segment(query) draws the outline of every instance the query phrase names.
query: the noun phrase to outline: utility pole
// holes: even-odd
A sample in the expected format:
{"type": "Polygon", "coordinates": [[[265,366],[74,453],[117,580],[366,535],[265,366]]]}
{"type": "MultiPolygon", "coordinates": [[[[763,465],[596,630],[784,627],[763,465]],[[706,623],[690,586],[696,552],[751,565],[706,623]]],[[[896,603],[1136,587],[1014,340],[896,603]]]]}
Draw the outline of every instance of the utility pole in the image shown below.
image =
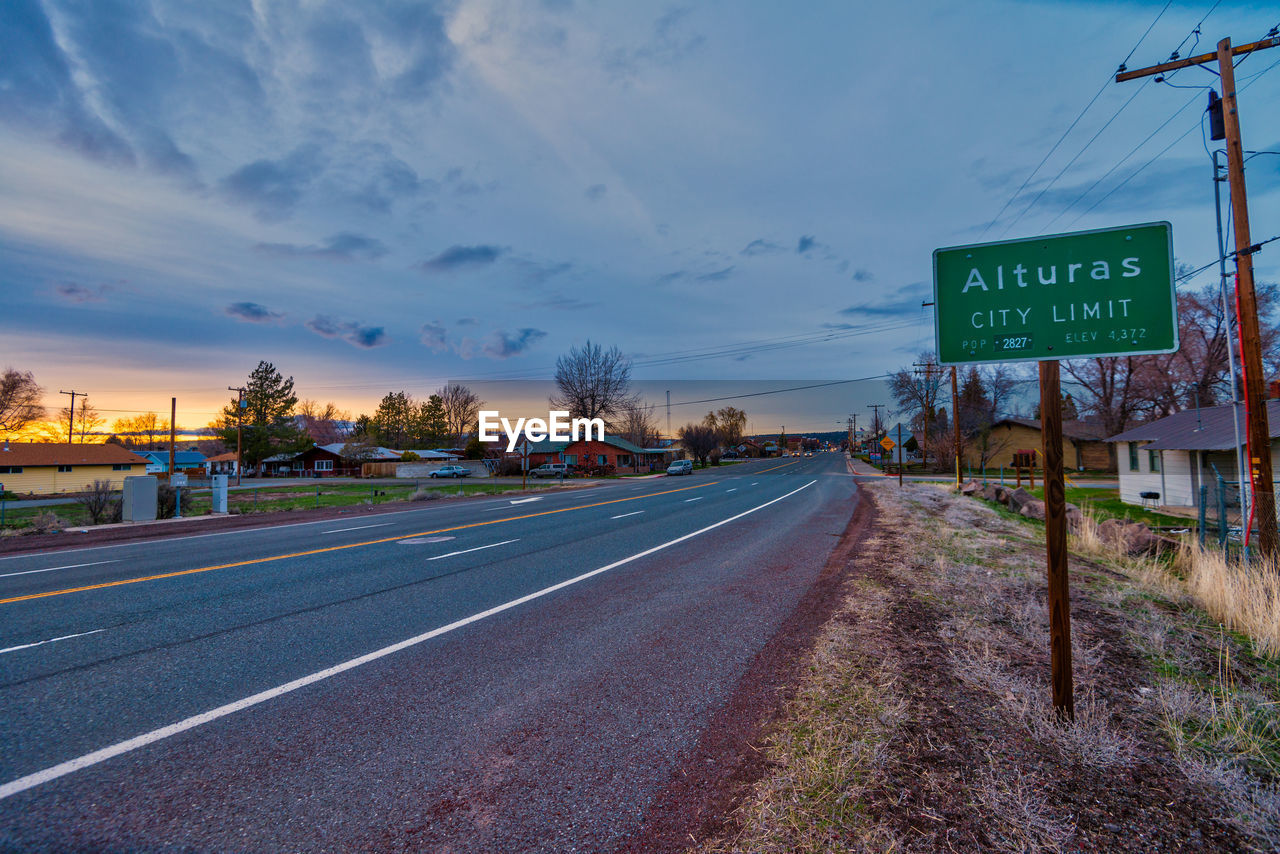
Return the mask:
{"type": "Polygon", "coordinates": [[[874,404],[867,407],[873,409],[873,418],[871,426],[873,437],[879,433],[883,426],[879,414],[880,409],[887,408],[884,404],[874,404]]]}
{"type": "Polygon", "coordinates": [[[937,388],[932,386],[932,380],[935,370],[940,377],[942,371],[941,366],[931,359],[925,363],[912,363],[918,375],[923,370],[926,387],[921,396],[921,401],[924,405],[923,410],[922,457],[927,468],[928,448],[928,439],[932,417],[932,401],[936,400],[937,388]]]}
{"type": "Polygon", "coordinates": [[[237,405],[237,451],[236,482],[237,486],[241,486],[242,458],[242,432],[243,412],[244,404],[243,399],[245,387],[228,387],[228,390],[233,390],[238,392],[237,405]]]}
{"type": "Polygon", "coordinates": [[[75,417],[75,398],[78,396],[85,396],[85,393],[81,393],[73,390],[69,392],[65,391],[59,391],[59,394],[70,395],[71,398],[69,423],[68,428],[68,444],[73,443],[73,428],[75,417]]]}
{"type": "Polygon", "coordinates": [[[170,437],[169,448],[168,476],[171,482],[175,472],[176,456],[175,450],[176,440],[176,397],[172,397],[171,402],[170,437]]]}
{"type": "MultiPolygon", "coordinates": [[[[1280,38],[1273,27],[1267,37],[1254,43],[1232,47],[1230,37],[1218,42],[1217,51],[1131,71],[1119,70],[1115,81],[1121,82],[1186,67],[1217,62],[1223,92],[1221,103],[1223,114],[1236,251],[1238,315],[1248,439],[1254,498],[1254,511],[1259,529],[1259,551],[1265,557],[1275,557],[1280,550],[1280,534],[1277,525],[1271,454],[1271,445],[1261,355],[1260,336],[1251,255],[1257,248],[1252,245],[1249,227],[1243,153],[1233,58],[1273,47],[1280,47],[1280,38]]],[[[1245,538],[1247,543],[1249,522],[1245,520],[1245,538]]]]}
{"type": "Polygon", "coordinates": [[[666,390],[666,416],[667,438],[669,439],[673,438],[671,427],[671,413],[670,390],[666,390]]]}

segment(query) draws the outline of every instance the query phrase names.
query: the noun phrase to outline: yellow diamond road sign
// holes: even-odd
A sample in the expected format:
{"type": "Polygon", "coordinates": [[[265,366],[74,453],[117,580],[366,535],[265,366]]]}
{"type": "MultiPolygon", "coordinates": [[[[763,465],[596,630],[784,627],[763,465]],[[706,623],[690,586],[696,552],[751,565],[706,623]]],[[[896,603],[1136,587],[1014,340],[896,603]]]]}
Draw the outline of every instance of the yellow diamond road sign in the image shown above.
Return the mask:
{"type": "Polygon", "coordinates": [[[893,440],[888,437],[886,437],[881,440],[880,445],[887,451],[891,451],[897,445],[893,440]]]}

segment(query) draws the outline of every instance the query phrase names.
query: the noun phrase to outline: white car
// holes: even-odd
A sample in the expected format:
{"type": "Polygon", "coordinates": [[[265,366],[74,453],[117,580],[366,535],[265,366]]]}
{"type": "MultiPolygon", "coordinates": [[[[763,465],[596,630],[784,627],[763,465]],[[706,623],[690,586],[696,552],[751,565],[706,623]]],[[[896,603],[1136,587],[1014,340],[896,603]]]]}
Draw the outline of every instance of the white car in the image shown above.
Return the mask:
{"type": "Polygon", "coordinates": [[[677,460],[670,464],[666,470],[666,474],[670,476],[683,475],[691,475],[693,470],[693,463],[689,460],[677,460]]]}
{"type": "Polygon", "coordinates": [[[429,477],[434,478],[439,478],[443,477],[452,478],[460,478],[469,477],[471,474],[470,470],[465,467],[457,465],[448,465],[429,473],[429,477]]]}

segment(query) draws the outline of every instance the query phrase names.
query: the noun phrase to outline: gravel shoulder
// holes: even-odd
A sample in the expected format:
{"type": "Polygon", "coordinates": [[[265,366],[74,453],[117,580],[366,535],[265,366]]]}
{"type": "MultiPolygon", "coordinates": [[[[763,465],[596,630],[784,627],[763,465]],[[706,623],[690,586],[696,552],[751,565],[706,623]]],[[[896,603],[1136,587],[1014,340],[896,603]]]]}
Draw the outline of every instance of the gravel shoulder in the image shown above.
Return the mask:
{"type": "Polygon", "coordinates": [[[1049,709],[1048,619],[1045,604],[1043,528],[937,486],[873,483],[862,490],[870,509],[865,531],[851,527],[836,575],[837,602],[797,669],[798,685],[780,691],[779,713],[744,745],[754,782],[737,781],[740,794],[720,829],[706,819],[690,830],[683,847],[701,853],[735,851],[1273,851],[1280,840],[1280,805],[1271,755],[1276,743],[1276,663],[1252,655],[1247,640],[1222,631],[1199,610],[1143,579],[1073,553],[1071,571],[1077,721],[1060,724],[1049,709]]]}

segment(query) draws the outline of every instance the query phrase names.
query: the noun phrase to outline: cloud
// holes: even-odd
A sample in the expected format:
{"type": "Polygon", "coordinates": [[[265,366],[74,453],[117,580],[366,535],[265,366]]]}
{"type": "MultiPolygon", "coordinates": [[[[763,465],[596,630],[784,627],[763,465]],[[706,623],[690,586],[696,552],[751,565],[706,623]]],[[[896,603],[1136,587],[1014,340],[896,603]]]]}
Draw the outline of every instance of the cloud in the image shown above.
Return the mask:
{"type": "Polygon", "coordinates": [[[447,351],[449,347],[446,328],[437,321],[422,325],[420,332],[420,342],[434,352],[438,353],[447,351]]]}
{"type": "Polygon", "coordinates": [[[274,312],[259,304],[252,302],[236,302],[225,307],[224,311],[227,315],[239,320],[256,323],[274,323],[283,319],[285,314],[274,312]]]}
{"type": "Polygon", "coordinates": [[[536,341],[547,336],[546,332],[533,328],[521,328],[514,335],[503,330],[495,330],[490,336],[483,348],[483,352],[490,357],[498,359],[506,359],[521,354],[531,346],[536,341]]]}
{"type": "Polygon", "coordinates": [[[914,282],[883,298],[879,301],[862,303],[840,310],[839,314],[849,316],[884,317],[917,314],[921,311],[922,304],[932,293],[931,285],[924,282],[914,282]]]}
{"type": "Polygon", "coordinates": [[[729,278],[735,268],[731,266],[715,271],[699,275],[694,278],[698,281],[707,282],[722,281],[729,278]]]}
{"type": "Polygon", "coordinates": [[[382,327],[364,326],[356,322],[348,321],[340,321],[326,315],[318,315],[306,323],[307,328],[325,337],[340,339],[362,348],[372,348],[387,343],[387,338],[382,327]]]}
{"type": "Polygon", "coordinates": [[[670,284],[683,278],[687,275],[686,271],[681,270],[667,273],[657,277],[656,284],[661,285],[670,284]]]}
{"type": "Polygon", "coordinates": [[[799,254],[804,254],[817,245],[817,242],[813,236],[801,236],[798,242],[796,252],[799,254]]]}
{"type": "Polygon", "coordinates": [[[745,256],[750,256],[782,253],[786,251],[785,247],[762,238],[753,240],[738,253],[745,256]]]}
{"type": "Polygon", "coordinates": [[[95,289],[71,282],[67,282],[58,285],[55,290],[58,296],[67,301],[77,303],[100,302],[111,289],[109,285],[99,285],[95,289]]]}
{"type": "Polygon", "coordinates": [[[421,264],[420,268],[428,272],[449,272],[461,269],[481,267],[494,263],[505,252],[503,248],[490,245],[480,245],[472,246],[454,245],[421,264]]]}
{"type": "Polygon", "coordinates": [[[387,254],[388,250],[384,243],[374,238],[349,232],[343,232],[329,237],[318,246],[313,245],[307,246],[283,243],[255,243],[254,250],[263,254],[287,257],[312,257],[345,262],[358,259],[375,260],[387,254]]]}
{"type": "Polygon", "coordinates": [[[479,325],[479,320],[473,317],[465,317],[457,320],[455,325],[462,327],[479,325]]]}
{"type": "Polygon", "coordinates": [[[659,17],[654,24],[651,38],[639,47],[627,48],[617,48],[604,52],[603,65],[615,78],[625,80],[633,77],[647,66],[670,66],[679,62],[699,49],[706,43],[706,37],[698,33],[684,34],[681,30],[682,19],[690,12],[686,9],[672,8],[659,17]]]}
{"type": "Polygon", "coordinates": [[[228,198],[251,207],[260,220],[273,221],[287,218],[301,199],[303,194],[323,171],[326,159],[316,144],[307,144],[299,147],[285,157],[278,160],[263,159],[247,164],[219,181],[219,187],[228,198]]]}
{"type": "Polygon", "coordinates": [[[606,185],[602,184],[596,184],[586,188],[584,192],[585,197],[591,201],[598,201],[606,195],[607,189],[606,185]]]}
{"type": "Polygon", "coordinates": [[[526,258],[516,258],[512,257],[507,262],[521,271],[522,275],[530,282],[539,284],[544,283],[554,277],[565,273],[571,270],[573,266],[571,262],[547,262],[537,261],[526,258]]]}
{"type": "Polygon", "coordinates": [[[874,276],[871,271],[863,269],[856,269],[852,276],[852,280],[859,282],[869,282],[874,280],[874,276]]]}
{"type": "Polygon", "coordinates": [[[599,304],[558,293],[550,295],[543,299],[524,304],[522,308],[526,310],[532,310],[545,309],[571,311],[589,309],[599,304]]]}

